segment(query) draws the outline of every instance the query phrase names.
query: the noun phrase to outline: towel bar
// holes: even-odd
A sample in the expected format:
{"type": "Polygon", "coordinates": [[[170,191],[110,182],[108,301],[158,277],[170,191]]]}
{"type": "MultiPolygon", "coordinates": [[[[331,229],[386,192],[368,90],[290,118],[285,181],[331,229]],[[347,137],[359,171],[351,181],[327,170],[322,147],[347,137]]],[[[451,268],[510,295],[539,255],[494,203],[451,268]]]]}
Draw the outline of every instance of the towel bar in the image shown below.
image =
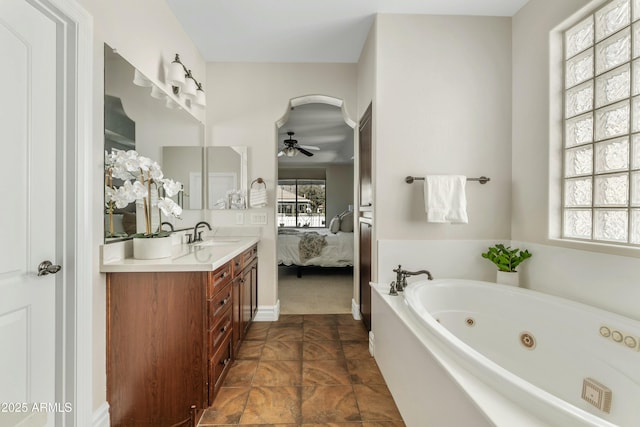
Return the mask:
{"type": "MultiPolygon", "coordinates": [[[[477,181],[481,183],[479,184],[485,184],[490,181],[489,177],[482,176],[478,178],[467,178],[467,181],[477,181]]],[[[410,184],[414,182],[414,180],[425,180],[425,178],[423,177],[418,177],[408,176],[404,179],[406,183],[410,184]]]]}

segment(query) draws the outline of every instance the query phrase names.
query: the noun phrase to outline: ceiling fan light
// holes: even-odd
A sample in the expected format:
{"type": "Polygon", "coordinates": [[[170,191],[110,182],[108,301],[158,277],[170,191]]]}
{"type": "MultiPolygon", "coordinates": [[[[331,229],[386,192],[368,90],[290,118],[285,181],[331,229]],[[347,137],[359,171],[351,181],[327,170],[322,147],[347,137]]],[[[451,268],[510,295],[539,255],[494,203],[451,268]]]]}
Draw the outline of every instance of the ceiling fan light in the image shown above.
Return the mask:
{"type": "Polygon", "coordinates": [[[288,147],[283,150],[286,156],[288,157],[292,157],[296,156],[298,152],[299,151],[292,147],[288,147]]]}

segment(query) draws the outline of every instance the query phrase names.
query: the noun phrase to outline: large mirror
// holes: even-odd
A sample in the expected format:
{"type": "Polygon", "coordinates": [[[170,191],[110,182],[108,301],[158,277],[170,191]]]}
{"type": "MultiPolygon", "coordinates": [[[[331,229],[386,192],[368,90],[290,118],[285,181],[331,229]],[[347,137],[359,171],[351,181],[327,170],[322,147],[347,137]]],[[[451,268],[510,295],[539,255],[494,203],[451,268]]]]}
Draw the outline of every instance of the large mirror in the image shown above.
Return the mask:
{"type": "MultiPolygon", "coordinates": [[[[176,230],[191,227],[204,218],[203,208],[204,194],[203,175],[204,125],[173,101],[174,97],[156,86],[109,46],[105,44],[105,85],[105,152],[110,153],[116,150],[132,150],[159,163],[164,176],[182,182],[185,190],[173,199],[182,206],[181,219],[163,217],[155,214],[152,226],[155,230],[164,221],[171,223],[176,230]]],[[[135,201],[123,208],[107,202],[108,186],[116,188],[123,183],[109,177],[105,168],[105,243],[123,239],[143,230],[144,222],[135,201]]]]}
{"type": "Polygon", "coordinates": [[[245,209],[247,205],[247,146],[212,146],[206,148],[207,154],[207,205],[208,209],[245,209]]]}
{"type": "Polygon", "coordinates": [[[184,190],[177,195],[172,197],[175,202],[185,210],[199,210],[203,209],[203,181],[202,172],[204,169],[204,147],[198,147],[164,146],[162,152],[162,169],[165,175],[182,183],[184,190]]]}

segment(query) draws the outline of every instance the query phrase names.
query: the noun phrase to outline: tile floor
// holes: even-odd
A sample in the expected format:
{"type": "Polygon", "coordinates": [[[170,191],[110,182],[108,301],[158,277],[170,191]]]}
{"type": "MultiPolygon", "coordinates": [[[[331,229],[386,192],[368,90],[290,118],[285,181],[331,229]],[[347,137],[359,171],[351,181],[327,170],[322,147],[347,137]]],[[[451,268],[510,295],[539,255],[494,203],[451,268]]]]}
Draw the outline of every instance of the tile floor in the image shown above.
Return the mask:
{"type": "Polygon", "coordinates": [[[367,331],[360,321],[355,321],[350,314],[313,315],[282,315],[277,322],[255,322],[251,327],[212,407],[206,410],[200,422],[199,427],[247,425],[253,426],[308,427],[396,427],[405,426],[374,359],[369,355],[367,331]]]}

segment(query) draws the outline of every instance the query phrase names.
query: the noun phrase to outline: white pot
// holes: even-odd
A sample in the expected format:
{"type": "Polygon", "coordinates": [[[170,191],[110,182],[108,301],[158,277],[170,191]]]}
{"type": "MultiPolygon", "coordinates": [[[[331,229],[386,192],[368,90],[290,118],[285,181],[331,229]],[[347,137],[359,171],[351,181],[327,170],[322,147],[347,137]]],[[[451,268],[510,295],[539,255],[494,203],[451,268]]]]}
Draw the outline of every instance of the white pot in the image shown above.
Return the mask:
{"type": "Polygon", "coordinates": [[[135,259],[157,259],[170,257],[172,253],[172,240],[168,235],[167,237],[145,238],[133,238],[133,255],[135,259]]]}
{"type": "Polygon", "coordinates": [[[519,272],[513,272],[497,271],[497,276],[496,283],[506,285],[515,286],[519,286],[519,272]]]}

